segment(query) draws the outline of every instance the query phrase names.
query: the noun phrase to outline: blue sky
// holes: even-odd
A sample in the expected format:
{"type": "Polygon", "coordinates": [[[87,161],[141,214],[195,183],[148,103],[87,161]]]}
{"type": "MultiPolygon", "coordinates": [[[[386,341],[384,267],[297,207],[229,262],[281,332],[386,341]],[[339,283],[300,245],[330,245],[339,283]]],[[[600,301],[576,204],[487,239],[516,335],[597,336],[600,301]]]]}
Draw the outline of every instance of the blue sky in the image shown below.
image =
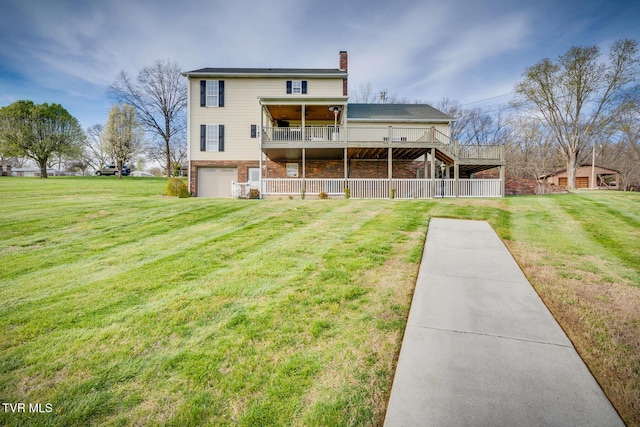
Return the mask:
{"type": "Polygon", "coordinates": [[[525,68],[546,57],[555,58],[572,46],[599,45],[604,53],[613,41],[622,38],[640,39],[640,2],[611,0],[538,0],[531,2],[504,0],[451,0],[445,1],[395,0],[391,1],[237,0],[182,1],[150,0],[1,0],[0,5],[0,107],[21,99],[61,104],[86,127],[105,122],[112,102],[107,96],[107,88],[119,71],[124,70],[133,75],[157,59],[174,59],[185,71],[206,67],[300,67],[337,68],[339,50],[349,51],[349,88],[369,83],[377,90],[385,89],[401,98],[435,102],[445,97],[456,100],[469,107],[497,108],[509,101],[514,84],[519,81],[525,68]]]}

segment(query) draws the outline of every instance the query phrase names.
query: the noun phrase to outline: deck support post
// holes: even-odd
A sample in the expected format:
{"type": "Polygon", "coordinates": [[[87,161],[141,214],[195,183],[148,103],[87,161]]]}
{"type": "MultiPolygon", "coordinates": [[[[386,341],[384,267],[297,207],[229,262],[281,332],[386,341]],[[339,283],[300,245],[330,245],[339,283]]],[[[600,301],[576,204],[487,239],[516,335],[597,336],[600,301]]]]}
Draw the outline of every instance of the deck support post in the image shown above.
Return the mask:
{"type": "Polygon", "coordinates": [[[434,198],[435,196],[435,189],[436,191],[435,184],[435,148],[431,148],[430,150],[431,156],[430,174],[431,184],[431,197],[434,198]]]}
{"type": "Polygon", "coordinates": [[[500,187],[501,185],[500,193],[501,197],[505,197],[505,167],[506,166],[502,165],[500,167],[500,187]]]}
{"type": "Polygon", "coordinates": [[[259,199],[265,198],[263,196],[264,191],[263,184],[263,174],[266,175],[266,170],[263,171],[263,159],[265,156],[263,152],[263,130],[264,106],[261,105],[260,118],[259,137],[258,135],[260,145],[259,152],[260,157],[259,158],[259,168],[260,172],[259,179],[259,199]]]}
{"type": "Polygon", "coordinates": [[[393,176],[392,165],[392,150],[393,150],[390,146],[388,149],[388,170],[389,190],[389,198],[392,198],[392,180],[393,176]]]}
{"type": "Polygon", "coordinates": [[[306,192],[306,149],[302,147],[302,192],[306,192]]]}
{"type": "Polygon", "coordinates": [[[348,188],[348,149],[345,147],[343,150],[344,171],[344,189],[348,188]]]}

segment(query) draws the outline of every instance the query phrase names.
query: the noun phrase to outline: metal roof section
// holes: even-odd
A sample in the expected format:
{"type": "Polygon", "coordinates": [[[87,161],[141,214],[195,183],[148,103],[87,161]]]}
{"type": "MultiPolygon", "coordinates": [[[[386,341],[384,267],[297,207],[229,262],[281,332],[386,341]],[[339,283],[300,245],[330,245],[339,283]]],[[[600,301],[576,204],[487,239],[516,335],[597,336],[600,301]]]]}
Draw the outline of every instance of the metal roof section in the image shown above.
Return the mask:
{"type": "Polygon", "coordinates": [[[447,123],[455,121],[454,118],[442,112],[427,104],[360,104],[348,103],[348,122],[438,122],[447,123]]]}

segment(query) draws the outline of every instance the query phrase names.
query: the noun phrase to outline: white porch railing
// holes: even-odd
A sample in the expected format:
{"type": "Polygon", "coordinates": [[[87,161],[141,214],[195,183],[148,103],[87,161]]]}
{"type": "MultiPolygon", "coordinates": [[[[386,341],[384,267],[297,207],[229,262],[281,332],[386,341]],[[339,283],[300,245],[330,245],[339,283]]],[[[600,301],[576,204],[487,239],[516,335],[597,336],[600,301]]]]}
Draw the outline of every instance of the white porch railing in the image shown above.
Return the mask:
{"type": "Polygon", "coordinates": [[[341,126],[305,126],[303,135],[303,128],[299,126],[297,127],[264,127],[263,130],[264,140],[268,142],[300,142],[304,140],[310,142],[318,141],[322,142],[337,141],[342,141],[341,136],[341,126]]]}
{"type": "Polygon", "coordinates": [[[501,197],[501,189],[502,187],[500,179],[461,179],[459,182],[459,197],[501,197]]]}
{"type": "MultiPolygon", "coordinates": [[[[314,178],[301,179],[269,178],[263,178],[261,195],[301,195],[303,187],[306,195],[317,195],[322,192],[334,196],[343,196],[346,187],[350,189],[350,197],[360,199],[386,199],[391,197],[391,189],[394,189],[394,197],[398,199],[425,199],[445,197],[456,197],[456,181],[452,179],[391,179],[356,179],[350,178],[346,180],[333,178],[328,179],[314,178]]],[[[458,179],[457,197],[501,197],[501,179],[458,179]]]]}
{"type": "Polygon", "coordinates": [[[345,183],[344,179],[314,179],[305,179],[305,192],[309,194],[318,194],[322,192],[326,193],[328,195],[343,195],[344,193],[345,183]]]}
{"type": "Polygon", "coordinates": [[[233,198],[256,198],[256,196],[250,193],[252,189],[259,190],[260,186],[258,182],[249,182],[241,183],[233,181],[231,183],[231,194],[233,198]]]}
{"type": "Polygon", "coordinates": [[[270,178],[262,178],[262,195],[300,195],[302,191],[302,187],[303,179],[292,179],[270,178]]]}
{"type": "Polygon", "coordinates": [[[348,179],[347,181],[350,189],[350,197],[360,199],[385,199],[390,197],[389,188],[389,179],[348,179]]]}
{"type": "Polygon", "coordinates": [[[433,190],[432,181],[429,179],[392,179],[392,188],[396,188],[395,194],[395,198],[400,199],[426,199],[433,198],[433,190]]]}

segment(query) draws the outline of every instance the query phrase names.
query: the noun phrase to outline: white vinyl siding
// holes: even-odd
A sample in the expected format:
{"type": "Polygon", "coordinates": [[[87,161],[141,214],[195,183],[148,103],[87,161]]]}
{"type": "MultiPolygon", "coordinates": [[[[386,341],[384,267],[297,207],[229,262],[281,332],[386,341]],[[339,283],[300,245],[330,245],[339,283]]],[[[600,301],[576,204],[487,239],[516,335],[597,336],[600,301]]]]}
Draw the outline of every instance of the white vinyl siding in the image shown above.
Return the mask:
{"type": "MultiPolygon", "coordinates": [[[[260,153],[260,125],[261,108],[258,96],[283,96],[286,78],[233,78],[225,76],[224,81],[225,100],[223,108],[194,108],[193,102],[189,111],[191,127],[190,139],[191,161],[206,160],[258,160],[260,153]],[[211,152],[200,149],[200,135],[199,124],[225,124],[225,143],[224,152],[211,152]],[[256,138],[252,138],[250,133],[251,125],[256,125],[256,138]]],[[[342,79],[309,79],[308,86],[313,88],[314,96],[342,96],[342,79]]],[[[200,79],[191,79],[191,99],[197,101],[200,96],[200,79]]],[[[265,118],[264,126],[268,125],[265,118]]],[[[331,125],[334,117],[331,117],[331,125]]]]}

